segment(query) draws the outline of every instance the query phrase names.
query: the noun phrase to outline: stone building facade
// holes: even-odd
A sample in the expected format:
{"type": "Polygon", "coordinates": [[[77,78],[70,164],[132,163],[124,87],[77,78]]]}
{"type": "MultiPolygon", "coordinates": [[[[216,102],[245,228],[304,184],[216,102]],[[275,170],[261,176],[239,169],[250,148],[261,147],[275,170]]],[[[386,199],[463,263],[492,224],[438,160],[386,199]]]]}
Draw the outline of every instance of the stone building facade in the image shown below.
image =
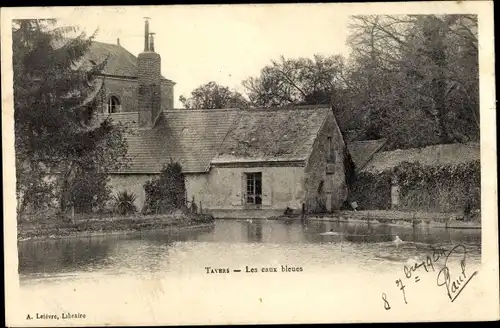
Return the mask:
{"type": "Polygon", "coordinates": [[[246,108],[197,110],[173,109],[173,88],[175,83],[161,76],[161,56],[154,51],[154,42],[146,22],[144,51],[136,58],[120,46],[108,45],[98,47],[114,51],[115,56],[110,56],[115,62],[109,70],[104,70],[102,84],[99,94],[103,117],[111,116],[113,121],[128,123],[132,131],[126,137],[129,147],[128,154],[130,161],[128,166],[112,174],[110,182],[114,192],[126,190],[135,194],[138,208],[142,207],[145,200],[144,183],[158,175],[164,165],[173,160],[181,163],[186,179],[187,199],[217,217],[264,217],[282,214],[288,208],[298,211],[304,206],[309,212],[338,210],[348,195],[344,165],[346,146],[330,106],[301,106],[266,109],[246,108]]]}

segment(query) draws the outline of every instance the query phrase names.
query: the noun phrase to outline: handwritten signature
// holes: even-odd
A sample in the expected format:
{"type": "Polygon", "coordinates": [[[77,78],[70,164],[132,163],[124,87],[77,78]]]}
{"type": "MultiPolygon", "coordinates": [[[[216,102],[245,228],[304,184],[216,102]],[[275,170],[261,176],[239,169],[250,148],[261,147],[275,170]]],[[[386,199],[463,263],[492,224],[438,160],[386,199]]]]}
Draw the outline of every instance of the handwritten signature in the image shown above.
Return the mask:
{"type": "MultiPolygon", "coordinates": [[[[466,270],[466,255],[467,253],[465,245],[457,245],[447,252],[441,248],[433,249],[432,255],[427,255],[425,261],[416,262],[411,265],[404,265],[403,270],[404,274],[407,279],[413,278],[415,282],[421,281],[418,275],[419,271],[432,272],[436,271],[437,262],[442,258],[444,258],[443,266],[438,272],[436,280],[437,286],[446,288],[447,295],[451,302],[454,302],[470,281],[474,277],[478,274],[478,270],[469,275],[466,270]],[[451,255],[458,256],[460,266],[458,272],[456,267],[450,268],[451,260],[451,255]]],[[[401,290],[405,304],[408,304],[405,290],[406,286],[400,277],[396,282],[397,287],[401,290]]],[[[384,302],[384,307],[387,311],[391,308],[387,299],[387,295],[383,292],[382,299],[384,302]]]]}
{"type": "Polygon", "coordinates": [[[457,245],[449,252],[445,259],[444,267],[439,271],[437,278],[437,285],[446,287],[448,298],[453,302],[457,298],[473,277],[477,275],[479,271],[474,271],[471,275],[467,277],[466,270],[466,250],[465,246],[461,245],[457,245]],[[457,277],[453,277],[448,266],[448,261],[451,254],[455,253],[461,254],[460,263],[460,268],[461,270],[457,277]]]}

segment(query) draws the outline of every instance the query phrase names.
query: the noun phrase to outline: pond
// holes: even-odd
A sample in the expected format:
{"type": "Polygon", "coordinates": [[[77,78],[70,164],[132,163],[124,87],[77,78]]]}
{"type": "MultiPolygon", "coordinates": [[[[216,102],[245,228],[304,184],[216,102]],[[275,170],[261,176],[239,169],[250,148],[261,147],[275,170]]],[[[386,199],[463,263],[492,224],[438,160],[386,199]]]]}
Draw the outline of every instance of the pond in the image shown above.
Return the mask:
{"type": "MultiPolygon", "coordinates": [[[[213,297],[220,300],[243,296],[259,299],[280,293],[289,298],[303,299],[306,295],[326,289],[339,290],[352,283],[351,293],[342,300],[331,300],[331,304],[353,301],[355,297],[367,297],[366,291],[357,290],[354,286],[360,278],[367,285],[367,272],[371,279],[381,279],[387,287],[403,274],[402,267],[413,261],[421,261],[437,247],[449,250],[459,244],[467,247],[467,266],[479,266],[481,261],[481,229],[458,230],[420,226],[415,227],[310,221],[304,224],[299,221],[289,224],[278,221],[254,220],[250,221],[232,220],[219,220],[211,227],[179,233],[147,233],[128,235],[23,242],[18,244],[21,295],[36,309],[47,305],[51,296],[64,297],[66,307],[72,311],[97,311],[91,304],[109,301],[124,316],[123,308],[134,304],[134,316],[140,307],[138,302],[146,289],[157,304],[169,304],[177,309],[180,303],[191,304],[180,312],[167,315],[172,322],[197,323],[188,313],[193,301],[204,310],[197,310],[200,318],[204,312],[207,318],[216,311],[223,311],[213,297]],[[273,268],[286,274],[262,272],[262,268],[273,268]],[[196,299],[182,300],[183,295],[199,295],[196,299]],[[403,242],[399,244],[393,242],[398,236],[403,242]],[[116,294],[123,303],[116,304],[116,294]]],[[[148,319],[143,324],[153,323],[164,314],[144,309],[156,313],[153,319],[150,314],[143,313],[148,319]]],[[[227,319],[236,314],[226,307],[227,319]]],[[[427,279],[435,285],[435,274],[427,279]]],[[[100,318],[110,312],[102,311],[100,318]]],[[[269,318],[275,318],[269,311],[269,318]]]]}
{"type": "Polygon", "coordinates": [[[481,234],[479,229],[456,230],[452,229],[399,226],[357,224],[313,221],[303,224],[299,222],[287,224],[277,221],[246,221],[227,220],[216,222],[214,227],[174,234],[164,233],[145,233],[138,235],[130,235],[23,242],[19,244],[19,273],[22,281],[45,278],[106,273],[138,275],[156,272],[174,273],[203,272],[206,266],[238,269],[247,265],[270,265],[276,263],[290,263],[307,267],[346,264],[364,266],[376,270],[387,268],[387,264],[405,263],[409,259],[422,257],[430,251],[430,245],[447,247],[458,243],[467,245],[468,254],[472,261],[480,261],[481,234]],[[408,243],[396,245],[392,242],[397,236],[408,243]]]}

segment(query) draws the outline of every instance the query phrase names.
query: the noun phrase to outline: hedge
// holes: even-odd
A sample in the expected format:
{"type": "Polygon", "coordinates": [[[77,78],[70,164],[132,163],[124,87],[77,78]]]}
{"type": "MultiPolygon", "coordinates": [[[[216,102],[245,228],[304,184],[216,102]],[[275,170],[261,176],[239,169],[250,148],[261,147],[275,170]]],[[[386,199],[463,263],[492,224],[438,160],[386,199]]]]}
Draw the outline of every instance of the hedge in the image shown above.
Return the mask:
{"type": "Polygon", "coordinates": [[[349,197],[350,201],[356,201],[358,205],[358,210],[391,209],[391,172],[386,171],[379,174],[374,174],[366,172],[362,172],[358,174],[350,188],[350,195],[349,197]]]}
{"type": "Polygon", "coordinates": [[[418,163],[403,162],[396,167],[377,174],[365,172],[360,173],[351,187],[350,199],[357,202],[360,209],[391,209],[391,181],[394,177],[400,187],[398,210],[424,210],[445,212],[468,211],[480,208],[480,198],[481,194],[480,181],[480,161],[473,162],[447,165],[429,166],[424,166],[418,163]]]}

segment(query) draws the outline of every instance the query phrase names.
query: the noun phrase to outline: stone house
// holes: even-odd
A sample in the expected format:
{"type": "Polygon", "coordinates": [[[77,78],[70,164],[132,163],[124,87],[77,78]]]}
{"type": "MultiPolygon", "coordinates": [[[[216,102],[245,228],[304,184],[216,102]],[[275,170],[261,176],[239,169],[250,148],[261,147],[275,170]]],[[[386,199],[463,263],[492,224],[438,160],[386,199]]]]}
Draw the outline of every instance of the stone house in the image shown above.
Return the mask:
{"type": "Polygon", "coordinates": [[[217,217],[264,217],[283,214],[287,207],[300,212],[303,204],[308,211],[331,211],[339,208],[346,198],[347,189],[343,158],[347,153],[345,143],[330,106],[300,106],[266,109],[244,108],[195,110],[173,109],[173,82],[161,76],[161,57],[154,50],[154,42],[146,21],[144,51],[136,58],[119,45],[96,44],[92,47],[83,64],[95,64],[108,56],[108,62],[90,100],[97,100],[102,113],[99,118],[110,116],[114,121],[128,124],[131,131],[126,137],[129,148],[128,154],[130,161],[128,167],[112,173],[110,182],[114,192],[126,190],[137,195],[137,204],[140,209],[145,201],[144,183],[158,175],[164,164],[175,160],[182,165],[187,193],[186,197],[217,217]]]}

